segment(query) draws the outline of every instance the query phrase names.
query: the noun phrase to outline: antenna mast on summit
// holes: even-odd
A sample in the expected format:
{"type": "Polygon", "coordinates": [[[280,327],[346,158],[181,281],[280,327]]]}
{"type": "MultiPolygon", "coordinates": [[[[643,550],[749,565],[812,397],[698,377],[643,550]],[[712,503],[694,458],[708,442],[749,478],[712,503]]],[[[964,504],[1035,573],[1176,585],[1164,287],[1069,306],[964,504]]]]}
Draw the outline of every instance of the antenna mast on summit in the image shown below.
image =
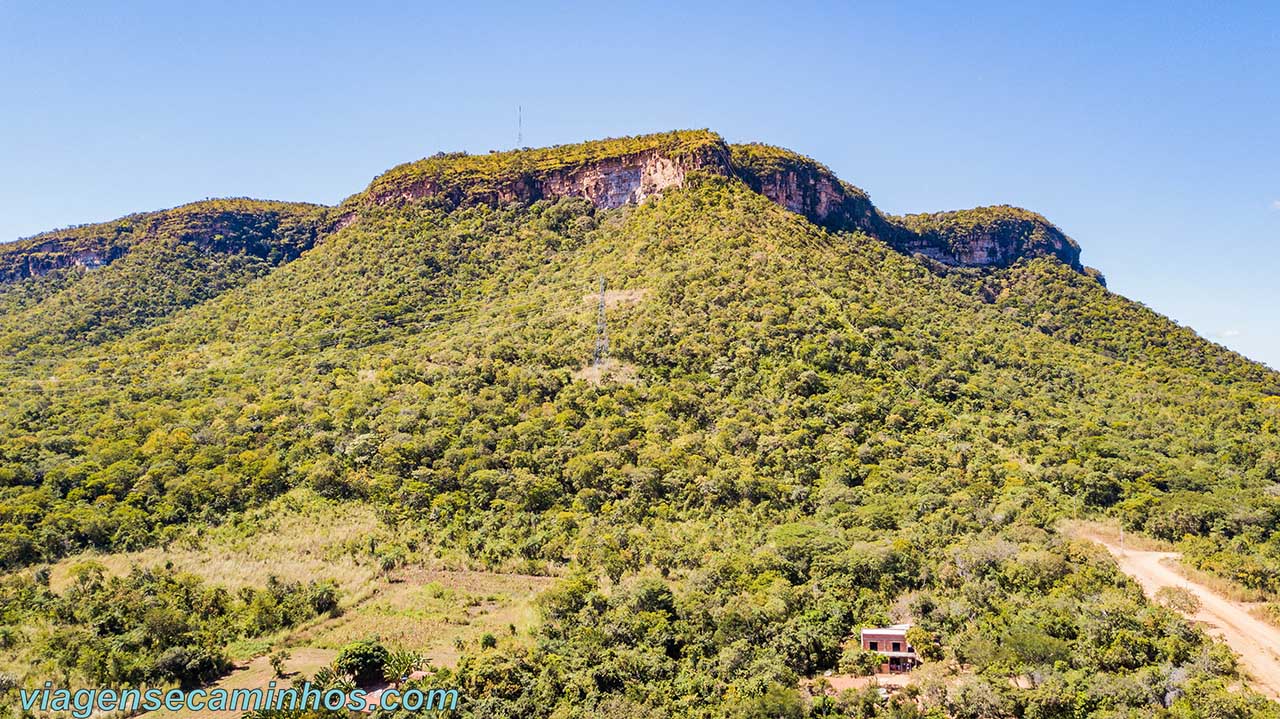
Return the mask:
{"type": "Polygon", "coordinates": [[[523,146],[522,131],[522,106],[518,104],[518,122],[517,146],[517,150],[523,146]]]}
{"type": "Polygon", "coordinates": [[[603,275],[600,275],[600,293],[598,305],[597,337],[593,357],[593,366],[599,368],[608,357],[609,345],[605,311],[606,293],[606,281],[603,275]]]}

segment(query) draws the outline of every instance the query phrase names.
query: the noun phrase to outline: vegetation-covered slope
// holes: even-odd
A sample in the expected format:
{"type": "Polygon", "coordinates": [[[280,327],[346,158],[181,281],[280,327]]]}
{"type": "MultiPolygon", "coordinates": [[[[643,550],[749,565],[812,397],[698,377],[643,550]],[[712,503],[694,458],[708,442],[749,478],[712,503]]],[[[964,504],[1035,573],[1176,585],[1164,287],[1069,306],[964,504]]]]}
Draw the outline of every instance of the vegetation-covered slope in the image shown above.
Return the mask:
{"type": "Polygon", "coordinates": [[[311,204],[234,199],[196,202],[169,210],[131,215],[117,220],[50,232],[0,247],[0,346],[13,356],[45,356],[61,345],[101,342],[210,298],[293,259],[315,244],[326,228],[326,208],[311,204]]]}
{"type": "Polygon", "coordinates": [[[1077,273],[1066,272],[1060,264],[1041,259],[1020,264],[1006,271],[987,276],[979,285],[1004,315],[1070,344],[1089,347],[1106,356],[1125,361],[1193,370],[1208,381],[1226,383],[1242,380],[1258,383],[1268,395],[1280,395],[1279,376],[1274,372],[1218,345],[1206,341],[1189,328],[1178,325],[1137,303],[1105,290],[1102,286],[1077,273]]]}
{"type": "MultiPolygon", "coordinates": [[[[15,571],[3,586],[12,624],[36,621],[51,601],[28,565],[85,549],[129,549],[167,540],[181,527],[213,522],[301,484],[338,501],[356,497],[382,508],[385,521],[414,537],[414,559],[558,576],[536,634],[469,647],[452,675],[474,716],[796,716],[825,706],[799,700],[800,678],[872,661],[844,641],[861,626],[914,620],[937,667],[956,661],[968,670],[938,676],[921,697],[889,707],[869,695],[827,709],[847,714],[1074,717],[1171,710],[1174,717],[1275,715],[1257,696],[1227,690],[1236,680],[1230,656],[1174,613],[1149,604],[1098,550],[1063,539],[1054,529],[1063,516],[1107,515],[1196,549],[1205,566],[1280,591],[1274,488],[1280,463],[1280,405],[1269,395],[1276,375],[1184,335],[1160,353],[1135,350],[1167,329],[1162,320],[1047,258],[983,278],[1006,289],[996,303],[862,233],[831,233],[759,195],[733,176],[699,174],[644,205],[602,212],[581,198],[451,208],[429,200],[362,207],[359,218],[289,264],[107,340],[58,350],[55,365],[5,364],[0,414],[0,561],[15,571]],[[594,346],[598,277],[606,277],[611,360],[597,372],[583,371],[594,346]]],[[[169,644],[215,650],[209,634],[187,633],[169,644]]],[[[306,617],[306,587],[279,596],[306,617]]],[[[229,604],[227,623],[249,609],[229,604]]]]}

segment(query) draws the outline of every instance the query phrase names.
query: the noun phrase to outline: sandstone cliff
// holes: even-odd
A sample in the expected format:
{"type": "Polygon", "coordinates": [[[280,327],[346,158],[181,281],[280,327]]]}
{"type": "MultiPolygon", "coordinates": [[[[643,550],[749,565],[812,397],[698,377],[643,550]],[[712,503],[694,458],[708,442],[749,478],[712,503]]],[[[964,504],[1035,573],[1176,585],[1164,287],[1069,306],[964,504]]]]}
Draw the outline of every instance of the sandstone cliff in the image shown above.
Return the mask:
{"type": "Polygon", "coordinates": [[[357,208],[363,202],[381,205],[428,199],[453,207],[475,204],[493,204],[536,201],[540,199],[573,196],[584,197],[605,210],[642,202],[666,189],[683,185],[690,172],[702,171],[726,175],[731,173],[728,149],[718,135],[705,131],[683,131],[631,138],[603,140],[567,146],[476,155],[442,154],[394,168],[373,181],[367,191],[345,204],[357,208]]]}
{"type": "Polygon", "coordinates": [[[947,265],[978,267],[1006,267],[1023,257],[1054,257],[1078,272],[1085,272],[1080,260],[1080,246],[1041,215],[1016,207],[1001,205],[960,211],[907,215],[898,221],[908,232],[898,234],[895,244],[901,251],[920,254],[947,265]]]}
{"type": "Polygon", "coordinates": [[[840,180],[826,167],[809,158],[781,148],[755,143],[731,146],[734,173],[753,189],[791,211],[803,215],[815,223],[836,231],[859,230],[886,240],[895,230],[876,209],[864,191],[840,180]]]}
{"type": "Polygon", "coordinates": [[[160,237],[173,238],[209,253],[242,253],[264,258],[277,263],[291,260],[313,245],[324,231],[325,208],[318,205],[238,199],[195,202],[168,210],[131,215],[114,221],[86,225],[43,233],[32,238],[0,246],[0,282],[13,281],[67,268],[97,269],[123,257],[140,243],[160,237]]]}
{"type": "Polygon", "coordinates": [[[129,216],[118,221],[47,233],[26,241],[0,247],[0,281],[10,281],[68,267],[94,268],[113,262],[148,237],[173,236],[209,252],[243,252],[282,262],[295,258],[327,233],[351,224],[372,207],[424,202],[449,209],[480,204],[495,205],[575,196],[585,198],[604,210],[641,203],[671,188],[682,187],[695,172],[738,179],[781,206],[833,231],[862,231],[907,254],[917,254],[948,267],[1005,267],[1022,258],[1053,257],[1081,273],[1078,245],[1039,214],[1006,206],[890,218],[879,212],[864,191],[839,179],[825,166],[789,150],[761,144],[729,145],[713,131],[682,131],[480,155],[444,153],[392,168],[337,208],[246,200],[220,200],[196,203],[166,211],[129,216]]]}

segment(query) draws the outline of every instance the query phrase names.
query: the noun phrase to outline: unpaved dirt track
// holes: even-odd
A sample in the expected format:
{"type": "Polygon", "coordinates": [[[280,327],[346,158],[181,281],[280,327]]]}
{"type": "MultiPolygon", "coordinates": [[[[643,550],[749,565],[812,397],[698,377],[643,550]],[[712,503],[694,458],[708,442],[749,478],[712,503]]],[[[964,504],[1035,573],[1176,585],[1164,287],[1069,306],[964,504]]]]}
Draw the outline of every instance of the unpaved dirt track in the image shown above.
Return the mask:
{"type": "Polygon", "coordinates": [[[1177,553],[1128,549],[1123,550],[1110,540],[1096,534],[1089,533],[1082,536],[1106,547],[1123,571],[1136,579],[1150,598],[1162,587],[1180,587],[1194,594],[1201,603],[1201,608],[1192,618],[1206,625],[1207,631],[1226,642],[1239,656],[1243,667],[1251,677],[1254,688],[1273,699],[1280,699],[1280,629],[1249,615],[1249,605],[1229,599],[1203,585],[1188,580],[1172,568],[1163,564],[1162,560],[1179,558],[1177,553]]]}

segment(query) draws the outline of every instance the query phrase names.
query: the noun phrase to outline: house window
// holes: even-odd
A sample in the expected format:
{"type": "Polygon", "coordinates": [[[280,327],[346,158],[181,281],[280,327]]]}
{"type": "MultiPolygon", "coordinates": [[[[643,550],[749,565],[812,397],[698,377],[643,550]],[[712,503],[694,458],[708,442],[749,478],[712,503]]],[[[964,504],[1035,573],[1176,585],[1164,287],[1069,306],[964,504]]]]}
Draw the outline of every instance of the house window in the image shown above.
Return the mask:
{"type": "Polygon", "coordinates": [[[900,652],[901,650],[901,643],[897,642],[893,642],[892,645],[892,651],[895,652],[900,652]]]}
{"type": "Polygon", "coordinates": [[[878,641],[869,641],[869,651],[878,651],[878,641]]]}

